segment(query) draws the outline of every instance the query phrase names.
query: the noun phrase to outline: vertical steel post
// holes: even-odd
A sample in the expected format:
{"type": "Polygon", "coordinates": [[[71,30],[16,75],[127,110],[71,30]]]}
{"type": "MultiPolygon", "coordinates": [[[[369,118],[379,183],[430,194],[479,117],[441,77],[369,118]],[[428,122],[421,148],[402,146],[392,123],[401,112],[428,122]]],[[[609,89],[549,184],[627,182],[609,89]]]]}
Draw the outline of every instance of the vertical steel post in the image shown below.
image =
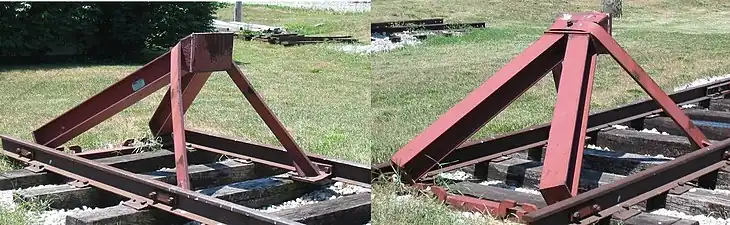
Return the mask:
{"type": "Polygon", "coordinates": [[[569,34],[564,60],[565,64],[570,66],[562,67],[559,89],[547,146],[540,185],[540,190],[545,200],[549,204],[577,195],[587,122],[593,81],[596,56],[590,46],[590,34],[569,34]]]}
{"type": "Polygon", "coordinates": [[[180,45],[179,43],[171,50],[170,83],[170,92],[171,119],[173,131],[173,138],[175,158],[177,186],[187,190],[190,190],[189,176],[188,172],[187,151],[185,137],[183,105],[182,76],[183,72],[181,67],[182,53],[180,45]]]}

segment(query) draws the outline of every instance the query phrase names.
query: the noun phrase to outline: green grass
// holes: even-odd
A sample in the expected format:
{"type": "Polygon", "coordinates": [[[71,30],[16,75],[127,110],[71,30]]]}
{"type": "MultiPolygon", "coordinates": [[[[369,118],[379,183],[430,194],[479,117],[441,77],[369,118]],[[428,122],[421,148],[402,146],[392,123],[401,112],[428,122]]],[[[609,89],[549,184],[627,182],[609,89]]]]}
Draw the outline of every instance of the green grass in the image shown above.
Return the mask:
{"type": "MultiPolygon", "coordinates": [[[[314,10],[282,7],[281,6],[261,5],[244,4],[242,9],[243,13],[242,21],[248,23],[263,24],[273,26],[280,26],[284,28],[288,31],[306,35],[350,35],[362,42],[369,42],[370,37],[369,26],[369,13],[365,12],[340,12],[328,10],[314,10]]],[[[231,6],[219,10],[217,15],[218,19],[228,21],[232,20],[233,14],[233,7],[231,6]]]]}
{"type": "MultiPolygon", "coordinates": [[[[234,58],[264,100],[278,117],[296,141],[305,151],[334,158],[369,164],[371,112],[370,102],[371,68],[370,60],[367,56],[343,53],[335,49],[337,45],[327,44],[287,47],[260,42],[234,41],[234,58]]],[[[0,134],[12,136],[32,141],[31,132],[37,128],[109,86],[143,65],[87,65],[67,64],[4,68],[0,70],[0,102],[4,103],[0,110],[0,134]]],[[[269,145],[281,146],[227,75],[222,72],[216,72],[210,78],[186,115],[186,126],[209,132],[269,145]]],[[[66,145],[79,145],[86,149],[99,147],[109,144],[120,145],[125,139],[149,136],[147,124],[164,93],[160,91],[154,94],[72,140],[66,145]]],[[[319,26],[320,20],[326,22],[328,27],[345,28],[356,33],[367,33],[368,26],[363,21],[361,26],[352,26],[352,17],[368,18],[366,15],[340,14],[329,12],[254,6],[246,5],[247,19],[271,25],[275,22],[298,23],[302,28],[319,26]]],[[[20,216],[36,208],[22,208],[16,211],[0,211],[0,224],[7,225],[27,224],[20,216]]],[[[7,160],[0,160],[0,171],[18,168],[7,160]]],[[[332,29],[327,31],[336,33],[343,30],[332,29]]]]}
{"type": "MultiPolygon", "coordinates": [[[[373,56],[373,108],[374,112],[372,162],[378,163],[387,161],[393,153],[428,126],[442,114],[541,36],[559,12],[599,9],[599,1],[492,1],[470,0],[454,1],[432,0],[408,0],[404,1],[375,1],[372,7],[373,21],[443,17],[448,22],[486,21],[489,28],[474,31],[459,37],[439,37],[427,39],[424,44],[373,56]]],[[[725,63],[730,54],[730,29],[723,17],[730,4],[725,1],[673,1],[645,0],[624,2],[624,17],[614,20],[614,38],[632,55],[663,89],[670,92],[676,87],[701,77],[715,76],[730,73],[730,64],[725,63]]],[[[482,138],[549,121],[552,116],[555,90],[551,75],[549,74],[471,138],[482,138]]],[[[404,224],[451,224],[453,220],[452,216],[432,217],[439,214],[453,215],[453,211],[426,197],[420,197],[418,204],[402,204],[391,197],[399,184],[384,182],[375,184],[373,223],[404,224]]],[[[598,64],[592,98],[591,111],[603,109],[648,97],[609,56],[600,56],[598,64]]]]}

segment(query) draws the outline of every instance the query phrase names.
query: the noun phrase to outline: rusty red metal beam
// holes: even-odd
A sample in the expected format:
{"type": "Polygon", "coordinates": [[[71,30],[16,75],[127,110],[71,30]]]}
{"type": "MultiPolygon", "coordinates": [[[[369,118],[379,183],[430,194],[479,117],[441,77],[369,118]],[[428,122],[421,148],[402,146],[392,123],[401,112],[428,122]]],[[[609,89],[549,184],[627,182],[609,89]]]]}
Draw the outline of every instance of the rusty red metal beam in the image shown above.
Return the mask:
{"type": "Polygon", "coordinates": [[[532,86],[559,62],[564,51],[561,47],[566,41],[563,35],[548,35],[543,36],[522,53],[492,76],[484,83],[445,113],[437,120],[393,155],[391,159],[392,163],[402,169],[406,180],[415,180],[421,177],[428,171],[434,167],[457,147],[464,142],[480,128],[500,112],[515,99],[532,86]]]}
{"type": "Polygon", "coordinates": [[[305,179],[309,181],[314,182],[327,178],[329,174],[320,171],[310,160],[289,134],[284,126],[264,102],[263,100],[253,88],[251,84],[237,66],[233,65],[227,71],[230,77],[260,117],[273,133],[286,150],[296,169],[301,179],[305,179]]]}
{"type": "Polygon", "coordinates": [[[549,204],[577,195],[585,137],[596,59],[596,54],[591,50],[590,41],[590,36],[586,34],[569,34],[563,63],[570,66],[562,67],[561,76],[556,105],[554,109],[553,118],[546,150],[542,176],[540,184],[540,190],[545,200],[549,204]]]}
{"type": "Polygon", "coordinates": [[[50,147],[57,147],[61,145],[118,113],[168,84],[169,80],[170,54],[166,53],[94,96],[37,129],[33,133],[34,138],[37,143],[50,147]]]}
{"type": "MultiPolygon", "coordinates": [[[[155,136],[159,136],[169,134],[172,132],[172,127],[170,101],[170,91],[168,88],[168,91],[162,100],[149,123],[150,129],[155,136]]],[[[182,77],[183,97],[183,114],[188,110],[194,100],[202,89],[202,88],[212,73],[210,72],[203,72],[201,73],[187,73],[182,77]]]]}
{"type": "Polygon", "coordinates": [[[483,213],[498,218],[503,219],[513,215],[516,216],[515,220],[519,221],[525,214],[537,210],[536,205],[519,203],[511,200],[505,200],[498,202],[490,200],[471,197],[449,193],[446,189],[438,186],[429,186],[432,193],[441,201],[450,205],[455,208],[462,210],[483,213]]]}
{"type": "Polygon", "coordinates": [[[70,154],[63,153],[51,148],[33,143],[26,142],[10,137],[2,136],[3,155],[7,156],[35,167],[38,172],[47,171],[86,183],[91,186],[131,199],[122,204],[138,209],[153,208],[206,224],[276,224],[303,225],[300,223],[275,215],[216,198],[159,181],[140,177],[133,173],[107,165],[102,165],[94,161],[70,154]]]}
{"type": "Polygon", "coordinates": [[[180,44],[173,46],[171,51],[170,84],[170,111],[173,133],[173,142],[175,158],[176,172],[176,180],[178,186],[186,190],[190,190],[187,156],[187,151],[185,137],[183,96],[182,77],[184,73],[182,70],[181,65],[182,57],[180,44]]]}
{"type": "Polygon", "coordinates": [[[637,204],[650,198],[668,191],[673,188],[729,165],[727,149],[730,144],[730,139],[726,139],[662,164],[632,175],[613,183],[607,184],[580,194],[574,197],[561,201],[525,215],[524,219],[530,224],[589,224],[608,217],[621,210],[626,206],[637,204]]]}

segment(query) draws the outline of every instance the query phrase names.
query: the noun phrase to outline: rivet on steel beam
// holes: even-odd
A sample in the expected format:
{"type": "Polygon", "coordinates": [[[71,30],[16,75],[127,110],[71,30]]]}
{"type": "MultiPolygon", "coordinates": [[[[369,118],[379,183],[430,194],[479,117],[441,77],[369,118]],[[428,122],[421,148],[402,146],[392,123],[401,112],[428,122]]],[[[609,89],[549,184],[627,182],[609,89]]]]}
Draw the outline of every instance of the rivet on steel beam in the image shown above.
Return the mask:
{"type": "Polygon", "coordinates": [[[17,148],[16,153],[23,157],[32,159],[33,157],[33,152],[27,150],[22,148],[17,148]]]}
{"type": "Polygon", "coordinates": [[[581,213],[579,212],[574,212],[572,215],[573,219],[575,220],[579,220],[581,216],[581,213]]]}
{"type": "Polygon", "coordinates": [[[149,198],[154,200],[156,198],[157,194],[157,192],[152,192],[148,194],[148,196],[149,198]]]}
{"type": "Polygon", "coordinates": [[[595,204],[592,206],[592,208],[594,211],[594,213],[597,213],[601,211],[601,207],[599,205],[595,204]]]}

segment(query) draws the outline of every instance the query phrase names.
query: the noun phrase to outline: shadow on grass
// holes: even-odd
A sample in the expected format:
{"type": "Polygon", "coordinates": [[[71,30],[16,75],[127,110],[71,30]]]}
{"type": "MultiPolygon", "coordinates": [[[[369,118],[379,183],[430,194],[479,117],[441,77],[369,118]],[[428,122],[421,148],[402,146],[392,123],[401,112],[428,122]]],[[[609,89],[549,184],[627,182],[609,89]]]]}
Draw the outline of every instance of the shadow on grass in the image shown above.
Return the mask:
{"type": "Polygon", "coordinates": [[[80,55],[39,56],[4,56],[0,57],[0,72],[24,70],[45,70],[84,67],[103,66],[116,65],[114,66],[125,65],[137,65],[141,66],[167,52],[163,51],[151,51],[140,54],[138,57],[131,58],[127,57],[100,59],[92,59],[86,56],[80,55]]]}

